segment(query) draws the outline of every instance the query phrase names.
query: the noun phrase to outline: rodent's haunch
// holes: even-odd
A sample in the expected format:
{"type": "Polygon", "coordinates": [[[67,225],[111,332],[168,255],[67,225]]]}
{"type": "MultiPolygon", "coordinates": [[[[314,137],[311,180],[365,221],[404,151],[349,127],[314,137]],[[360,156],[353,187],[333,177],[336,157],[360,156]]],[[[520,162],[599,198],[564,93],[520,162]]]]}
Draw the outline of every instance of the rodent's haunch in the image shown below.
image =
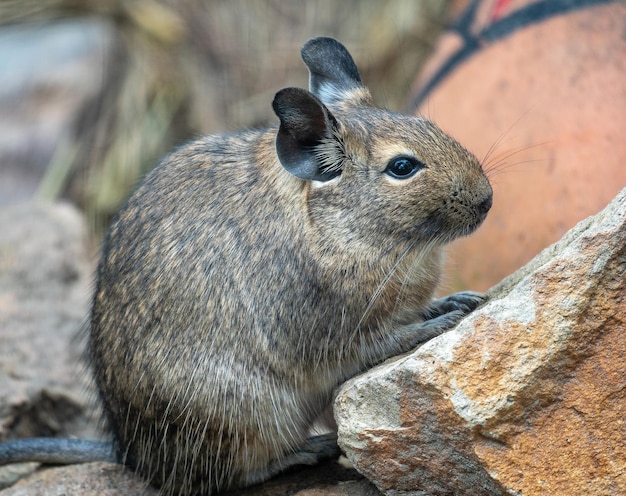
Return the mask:
{"type": "Polygon", "coordinates": [[[330,403],[333,390],[348,378],[389,357],[402,353],[450,328],[482,301],[482,296],[468,291],[432,301],[440,277],[443,245],[475,230],[483,221],[492,204],[492,190],[477,158],[428,120],[375,108],[351,57],[343,45],[330,38],[314,38],[305,44],[301,53],[310,73],[310,91],[290,87],[277,93],[272,106],[280,120],[280,127],[198,139],[174,151],[145,177],[113,223],[105,239],[92,310],[89,349],[98,388],[116,440],[119,457],[167,494],[205,494],[262,481],[292,464],[309,463],[337,451],[334,434],[306,440],[311,425],[330,403]]]}

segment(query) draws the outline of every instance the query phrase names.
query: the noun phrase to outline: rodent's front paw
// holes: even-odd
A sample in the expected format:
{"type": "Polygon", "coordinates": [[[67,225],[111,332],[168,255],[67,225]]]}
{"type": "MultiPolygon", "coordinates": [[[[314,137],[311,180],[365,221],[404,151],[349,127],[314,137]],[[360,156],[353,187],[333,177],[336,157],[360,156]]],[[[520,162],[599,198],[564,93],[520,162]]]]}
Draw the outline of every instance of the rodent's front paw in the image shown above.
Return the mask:
{"type": "Polygon", "coordinates": [[[418,344],[429,340],[455,327],[459,321],[474,310],[487,299],[483,294],[471,291],[463,291],[432,301],[430,305],[423,311],[424,322],[404,326],[404,331],[414,333],[418,344]]]}
{"type": "Polygon", "coordinates": [[[467,313],[460,310],[454,310],[424,321],[413,324],[404,325],[398,331],[405,336],[410,336],[409,346],[405,350],[405,351],[431,339],[453,328],[467,313]]]}
{"type": "Polygon", "coordinates": [[[480,305],[485,302],[487,298],[484,294],[472,291],[463,291],[448,295],[442,298],[432,301],[424,311],[423,314],[425,320],[429,320],[457,311],[461,311],[462,315],[466,315],[473,311],[480,305]]]}

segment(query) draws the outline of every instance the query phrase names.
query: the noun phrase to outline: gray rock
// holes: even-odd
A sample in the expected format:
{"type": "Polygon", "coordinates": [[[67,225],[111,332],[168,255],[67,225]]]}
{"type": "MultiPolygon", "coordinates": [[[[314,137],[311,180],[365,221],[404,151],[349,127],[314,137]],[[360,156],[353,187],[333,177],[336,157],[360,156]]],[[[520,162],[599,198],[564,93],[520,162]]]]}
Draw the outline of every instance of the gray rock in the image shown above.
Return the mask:
{"type": "MultiPolygon", "coordinates": [[[[0,496],[33,496],[55,494],[79,494],[83,496],[97,495],[101,496],[155,496],[159,494],[157,490],[148,486],[136,474],[120,465],[105,463],[91,463],[87,464],[51,468],[39,471],[20,481],[12,487],[0,492],[0,496]]],[[[353,469],[343,467],[335,462],[329,462],[320,466],[307,468],[277,477],[262,484],[228,493],[233,496],[380,496],[378,490],[353,469]]]]}
{"type": "Polygon", "coordinates": [[[84,222],[79,212],[69,205],[26,204],[0,210],[0,346],[0,439],[52,435],[94,437],[97,432],[84,364],[81,360],[85,341],[78,338],[85,319],[89,303],[93,265],[88,253],[84,222]]]}
{"type": "Polygon", "coordinates": [[[124,495],[143,496],[158,496],[159,492],[153,488],[149,487],[134,474],[120,465],[108,463],[87,463],[89,464],[76,465],[54,468],[35,473],[12,487],[0,492],[4,496],[37,496],[60,495],[100,496],[120,496],[124,495]]]}

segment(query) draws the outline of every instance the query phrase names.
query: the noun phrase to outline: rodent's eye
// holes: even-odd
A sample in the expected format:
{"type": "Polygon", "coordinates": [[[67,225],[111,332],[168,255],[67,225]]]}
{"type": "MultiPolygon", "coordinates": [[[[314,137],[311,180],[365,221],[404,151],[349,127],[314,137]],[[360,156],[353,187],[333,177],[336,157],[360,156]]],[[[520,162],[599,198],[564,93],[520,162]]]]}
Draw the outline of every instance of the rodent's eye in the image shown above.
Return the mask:
{"type": "Polygon", "coordinates": [[[398,156],[390,160],[384,172],[390,176],[397,179],[406,179],[411,177],[426,166],[414,157],[406,156],[398,156]]]}

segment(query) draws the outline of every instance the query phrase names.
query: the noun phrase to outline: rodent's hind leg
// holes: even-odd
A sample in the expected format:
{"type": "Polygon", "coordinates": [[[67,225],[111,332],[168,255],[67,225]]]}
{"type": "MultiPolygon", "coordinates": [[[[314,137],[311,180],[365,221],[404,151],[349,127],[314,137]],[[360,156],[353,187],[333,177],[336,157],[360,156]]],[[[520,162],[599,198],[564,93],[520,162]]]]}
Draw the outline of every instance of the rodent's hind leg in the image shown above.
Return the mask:
{"type": "Polygon", "coordinates": [[[424,311],[423,316],[425,320],[430,320],[455,311],[460,311],[464,315],[468,314],[477,308],[481,304],[487,300],[484,294],[472,291],[463,291],[448,295],[432,301],[424,311]]]}
{"type": "Polygon", "coordinates": [[[337,443],[337,432],[332,432],[326,434],[310,437],[306,441],[297,451],[277,460],[273,460],[264,470],[249,474],[246,478],[245,484],[250,485],[262,482],[290,468],[301,465],[315,465],[325,460],[337,457],[342,453],[337,443]]]}

